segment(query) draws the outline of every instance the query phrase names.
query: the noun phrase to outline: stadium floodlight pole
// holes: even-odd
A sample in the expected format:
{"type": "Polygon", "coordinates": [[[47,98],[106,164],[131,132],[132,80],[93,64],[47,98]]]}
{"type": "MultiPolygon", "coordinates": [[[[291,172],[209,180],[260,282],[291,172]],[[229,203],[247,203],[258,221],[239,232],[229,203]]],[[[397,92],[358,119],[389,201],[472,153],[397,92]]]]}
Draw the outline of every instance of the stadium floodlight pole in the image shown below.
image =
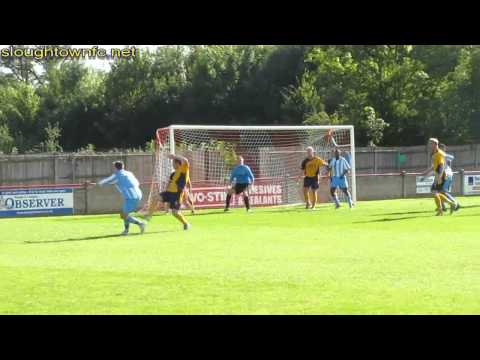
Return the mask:
{"type": "Polygon", "coordinates": [[[358,201],[357,200],[356,193],[356,177],[355,156],[355,146],[354,131],[354,127],[350,125],[350,137],[351,151],[350,149],[351,157],[351,166],[352,172],[351,176],[352,186],[352,197],[354,202],[358,201]]]}

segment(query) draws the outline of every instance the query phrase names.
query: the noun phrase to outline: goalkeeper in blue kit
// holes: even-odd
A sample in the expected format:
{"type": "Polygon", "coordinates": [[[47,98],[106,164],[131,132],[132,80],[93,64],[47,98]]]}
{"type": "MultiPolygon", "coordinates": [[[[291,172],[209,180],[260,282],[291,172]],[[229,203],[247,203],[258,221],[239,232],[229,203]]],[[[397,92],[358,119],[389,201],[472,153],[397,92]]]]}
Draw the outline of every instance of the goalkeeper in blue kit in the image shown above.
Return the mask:
{"type": "Polygon", "coordinates": [[[254,176],[249,166],[245,165],[243,157],[239,155],[237,165],[234,169],[233,167],[230,178],[231,187],[227,193],[226,201],[225,212],[229,211],[230,204],[232,196],[235,192],[236,195],[243,194],[243,199],[248,213],[250,211],[249,192],[248,193],[249,188],[254,182],[254,176]]]}
{"type": "MultiPolygon", "coordinates": [[[[115,184],[118,191],[120,192],[124,199],[123,206],[120,215],[124,222],[124,230],[121,235],[128,235],[130,223],[138,225],[142,234],[144,233],[146,224],[131,216],[130,214],[139,208],[142,197],[142,192],[139,186],[139,182],[134,174],[124,169],[124,165],[122,161],[114,161],[115,172],[109,177],[102,180],[97,184],[100,186],[111,184],[115,184]]],[[[98,185],[93,183],[92,183],[92,185],[98,185]]]]}

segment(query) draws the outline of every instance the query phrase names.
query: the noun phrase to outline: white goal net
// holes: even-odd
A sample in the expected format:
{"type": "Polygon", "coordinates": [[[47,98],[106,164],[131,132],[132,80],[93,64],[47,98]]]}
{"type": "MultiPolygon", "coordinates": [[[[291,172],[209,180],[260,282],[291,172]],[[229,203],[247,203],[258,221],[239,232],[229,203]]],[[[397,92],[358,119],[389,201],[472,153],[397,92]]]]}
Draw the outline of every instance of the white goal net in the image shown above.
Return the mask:
{"type": "MultiPolygon", "coordinates": [[[[354,202],[356,198],[354,137],[353,126],[195,126],[174,125],[157,130],[157,140],[154,171],[148,205],[155,201],[161,191],[165,191],[170,175],[173,170],[171,161],[166,157],[170,154],[178,154],[187,157],[190,163],[190,176],[193,190],[192,195],[196,206],[200,208],[208,208],[223,207],[231,171],[236,164],[237,156],[243,156],[246,165],[250,166],[255,177],[255,183],[250,192],[250,201],[252,206],[264,206],[297,204],[303,202],[303,182],[301,164],[306,156],[306,147],[312,146],[318,156],[327,161],[333,157],[333,150],[337,147],[342,151],[342,155],[348,160],[352,168],[349,178],[349,186],[354,202]]],[[[323,172],[320,177],[319,202],[330,202],[328,173],[323,172]]],[[[243,198],[237,195],[232,202],[232,206],[243,206],[243,198]]],[[[342,201],[343,194],[339,191],[339,196],[342,201]]]]}

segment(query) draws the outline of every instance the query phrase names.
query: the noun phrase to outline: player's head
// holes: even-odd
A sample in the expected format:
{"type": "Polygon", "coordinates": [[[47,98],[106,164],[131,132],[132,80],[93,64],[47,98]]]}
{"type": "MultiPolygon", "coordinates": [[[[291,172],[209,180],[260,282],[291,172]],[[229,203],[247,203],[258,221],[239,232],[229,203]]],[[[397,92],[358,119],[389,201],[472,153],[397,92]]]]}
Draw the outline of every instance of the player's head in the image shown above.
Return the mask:
{"type": "Polygon", "coordinates": [[[237,164],[240,165],[244,165],[244,158],[242,156],[238,156],[237,159],[237,164]]]}
{"type": "Polygon", "coordinates": [[[173,162],[173,166],[176,171],[182,164],[182,161],[178,159],[174,159],[173,162]]]}
{"type": "Polygon", "coordinates": [[[439,148],[443,151],[445,152],[447,149],[446,145],[442,143],[440,145],[439,143],[439,148]]]}
{"type": "Polygon", "coordinates": [[[338,159],[339,159],[341,153],[340,149],[336,148],[335,147],[334,154],[335,158],[338,159]]]}
{"type": "Polygon", "coordinates": [[[124,163],[121,161],[115,161],[113,164],[116,170],[123,170],[124,168],[124,163]]]}
{"type": "Polygon", "coordinates": [[[307,156],[308,158],[312,158],[314,155],[314,151],[313,147],[310,146],[306,148],[307,156]]]}
{"type": "Polygon", "coordinates": [[[430,138],[429,140],[429,144],[430,142],[432,152],[434,152],[438,151],[438,147],[439,143],[438,139],[434,138],[430,138]]]}

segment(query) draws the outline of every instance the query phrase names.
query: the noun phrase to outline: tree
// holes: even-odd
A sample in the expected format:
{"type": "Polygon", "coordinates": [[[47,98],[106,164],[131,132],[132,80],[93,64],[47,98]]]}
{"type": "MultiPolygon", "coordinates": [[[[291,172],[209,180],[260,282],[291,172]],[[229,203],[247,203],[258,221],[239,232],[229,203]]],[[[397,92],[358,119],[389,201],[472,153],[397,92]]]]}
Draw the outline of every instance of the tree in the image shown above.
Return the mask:
{"type": "Polygon", "coordinates": [[[187,78],[185,62],[185,49],[181,47],[165,47],[158,49],[156,53],[142,52],[135,58],[114,63],[111,70],[106,76],[105,87],[106,120],[103,125],[106,146],[114,146],[125,147],[129,145],[142,146],[151,138],[157,128],[167,125],[181,116],[181,106],[187,82],[187,78]]]}
{"type": "Polygon", "coordinates": [[[297,84],[305,69],[305,56],[311,47],[302,45],[279,45],[271,47],[270,52],[263,63],[260,71],[254,80],[255,85],[258,89],[258,100],[261,105],[261,120],[266,124],[289,124],[292,120],[288,116],[284,116],[282,109],[282,105],[284,101],[283,91],[291,85],[297,84]]]}
{"type": "Polygon", "coordinates": [[[375,110],[372,107],[368,106],[363,109],[363,115],[360,123],[361,125],[361,131],[365,131],[368,142],[370,146],[374,146],[382,140],[383,134],[384,129],[390,125],[382,119],[377,117],[375,110]]]}
{"type": "MultiPolygon", "coordinates": [[[[385,45],[365,46],[322,46],[314,47],[306,56],[307,67],[300,83],[300,88],[306,84],[312,84],[316,91],[316,97],[322,100],[327,115],[337,114],[337,118],[361,128],[369,124],[374,125],[365,114],[365,108],[373,108],[379,119],[385,119],[391,125],[382,127],[384,134],[380,137],[374,132],[368,136],[366,131],[360,132],[357,140],[359,144],[365,144],[371,140],[397,144],[401,136],[412,136],[416,129],[415,123],[418,112],[415,106],[428,90],[428,75],[423,69],[423,64],[419,61],[411,58],[412,47],[407,45],[385,45]]],[[[310,100],[305,98],[306,104],[310,100]]]]}
{"type": "MultiPolygon", "coordinates": [[[[423,144],[432,135],[449,144],[469,143],[480,140],[480,47],[471,45],[318,45],[314,46],[292,45],[259,46],[249,45],[197,45],[193,46],[163,46],[154,51],[141,51],[135,58],[115,59],[109,72],[94,71],[77,61],[55,58],[3,58],[0,67],[0,146],[6,151],[18,146],[21,151],[31,151],[41,143],[53,149],[59,146],[68,151],[93,146],[99,149],[139,147],[151,140],[156,129],[175,123],[204,124],[353,124],[356,128],[356,144],[403,145],[423,144]]],[[[34,45],[37,49],[48,45],[34,45]]]]}
{"type": "Polygon", "coordinates": [[[45,84],[41,86],[37,90],[42,100],[39,116],[39,121],[43,129],[52,124],[58,123],[63,135],[60,140],[61,146],[68,150],[73,150],[91,143],[102,143],[104,134],[102,132],[104,124],[104,74],[100,72],[91,70],[81,63],[74,61],[57,64],[49,68],[45,75],[45,84]]]}
{"type": "Polygon", "coordinates": [[[59,140],[61,136],[61,130],[58,123],[53,126],[49,123],[44,130],[45,134],[45,140],[40,143],[40,147],[41,151],[46,152],[55,152],[59,151],[60,153],[63,149],[60,145],[59,140]]]}
{"type": "Polygon", "coordinates": [[[414,45],[411,54],[412,58],[419,61],[424,64],[424,71],[429,74],[430,77],[441,79],[454,70],[458,63],[460,52],[462,50],[462,46],[456,45],[414,45]]]}
{"type": "Polygon", "coordinates": [[[14,141],[15,146],[22,152],[29,150],[40,141],[39,128],[39,123],[37,117],[40,104],[40,99],[32,85],[24,82],[12,81],[7,84],[0,87],[0,125],[6,125],[14,141]]]}
{"type": "Polygon", "coordinates": [[[8,57],[0,57],[0,68],[3,67],[7,69],[12,74],[14,78],[20,81],[33,84],[43,84],[45,71],[51,66],[65,61],[67,59],[52,56],[40,57],[40,52],[44,49],[48,48],[51,49],[66,49],[72,47],[69,45],[34,45],[30,46],[26,45],[9,45],[13,54],[17,48],[26,55],[24,56],[17,56],[13,55],[8,57]]]}
{"type": "Polygon", "coordinates": [[[6,124],[2,124],[1,126],[0,124],[0,152],[3,153],[9,154],[11,153],[14,146],[14,140],[10,133],[8,126],[6,124]]]}

